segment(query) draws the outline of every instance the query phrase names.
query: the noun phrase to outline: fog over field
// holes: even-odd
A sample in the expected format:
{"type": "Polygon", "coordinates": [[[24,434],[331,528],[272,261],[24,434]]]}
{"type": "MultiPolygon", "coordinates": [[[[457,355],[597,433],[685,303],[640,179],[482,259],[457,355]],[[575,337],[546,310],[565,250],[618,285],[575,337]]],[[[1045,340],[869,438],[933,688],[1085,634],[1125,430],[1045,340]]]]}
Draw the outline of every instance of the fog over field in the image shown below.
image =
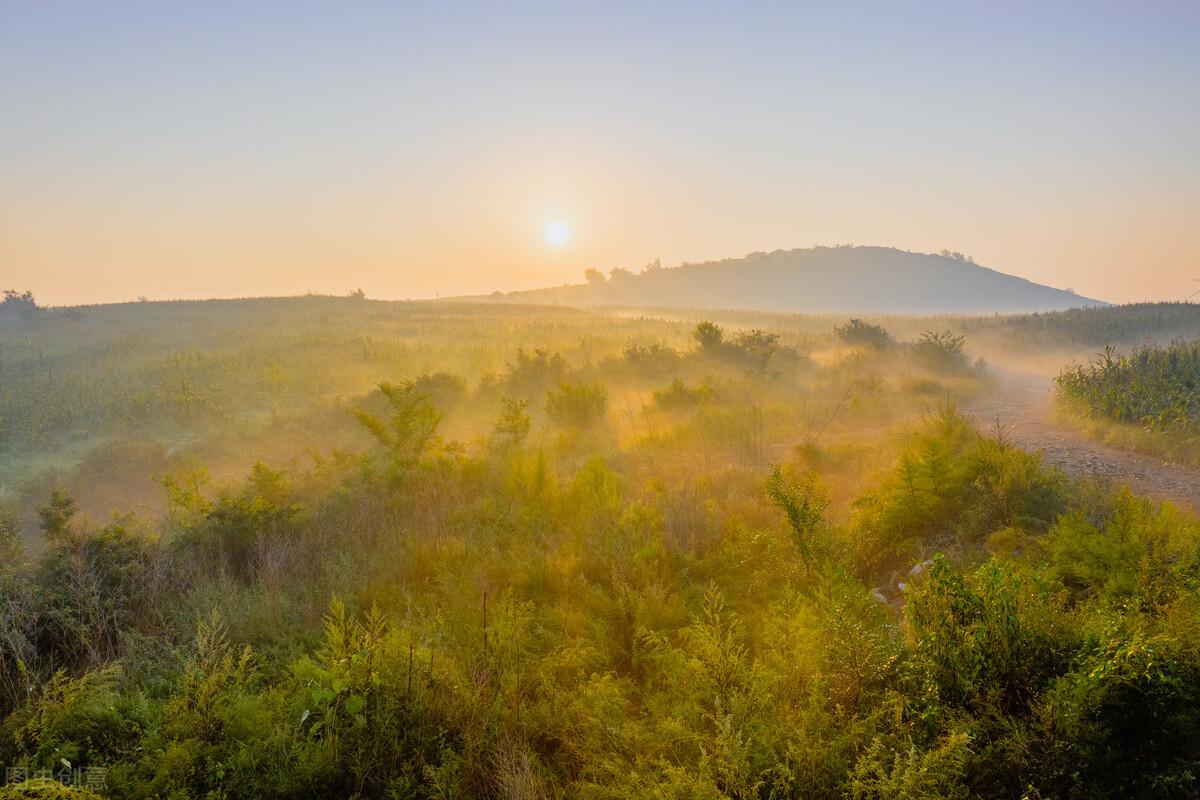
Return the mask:
{"type": "Polygon", "coordinates": [[[1200,786],[1200,4],[879,2],[331,3],[311,0],[178,3],[0,2],[0,800],[1197,800],[1200,786]]]}

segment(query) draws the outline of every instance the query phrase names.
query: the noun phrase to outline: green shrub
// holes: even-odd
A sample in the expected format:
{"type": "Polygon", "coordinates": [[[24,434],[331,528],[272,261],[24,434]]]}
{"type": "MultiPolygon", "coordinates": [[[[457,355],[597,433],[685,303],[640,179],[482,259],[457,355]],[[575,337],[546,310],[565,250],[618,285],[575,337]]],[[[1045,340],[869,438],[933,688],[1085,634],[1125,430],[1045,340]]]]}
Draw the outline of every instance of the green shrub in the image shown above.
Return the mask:
{"type": "Polygon", "coordinates": [[[983,713],[994,706],[1010,713],[1027,707],[1056,676],[1065,672],[1077,641],[1065,622],[1062,603],[1049,586],[1017,575],[1004,566],[989,562],[971,575],[963,575],[952,569],[943,557],[934,558],[926,579],[907,597],[904,612],[908,628],[910,659],[908,667],[918,679],[927,703],[983,713]]]}
{"type": "Polygon", "coordinates": [[[623,358],[626,365],[638,374],[648,377],[657,377],[668,374],[678,368],[682,361],[682,357],[678,351],[659,342],[653,342],[648,345],[629,344],[623,352],[623,358]]]}
{"type": "Polygon", "coordinates": [[[878,349],[884,349],[891,346],[895,342],[886,329],[879,325],[865,322],[860,319],[852,318],[845,324],[834,328],[835,335],[844,343],[851,346],[878,349]]]}
{"type": "Polygon", "coordinates": [[[442,371],[429,373],[425,373],[412,380],[414,391],[427,397],[435,406],[444,407],[461,399],[467,393],[467,381],[462,376],[442,371]]]}
{"type": "Polygon", "coordinates": [[[546,412],[550,420],[563,427],[576,428],[585,428],[593,426],[603,420],[607,411],[608,397],[607,390],[601,384],[572,384],[563,382],[555,388],[547,391],[546,402],[546,412]]]}
{"type": "Polygon", "coordinates": [[[435,441],[435,435],[442,418],[416,381],[406,381],[399,384],[382,383],[378,386],[387,404],[387,417],[380,418],[361,410],[356,414],[359,421],[381,445],[386,459],[388,475],[395,480],[412,469],[435,441]]]}
{"type": "Polygon", "coordinates": [[[771,502],[786,516],[793,540],[804,563],[806,574],[810,573],[824,543],[819,540],[819,532],[824,522],[824,514],[829,502],[825,493],[811,475],[803,475],[798,478],[785,477],[782,467],[775,465],[765,487],[771,502]]]}
{"type": "Polygon", "coordinates": [[[655,390],[653,396],[656,404],[665,410],[673,410],[697,406],[715,399],[716,393],[709,386],[702,384],[691,388],[679,379],[675,379],[667,388],[655,390]]]}
{"type": "Polygon", "coordinates": [[[65,765],[71,771],[106,766],[116,761],[133,757],[151,722],[151,714],[143,698],[123,695],[119,690],[120,670],[114,666],[72,678],[60,671],[48,680],[26,706],[10,717],[3,730],[11,739],[0,751],[13,764],[20,764],[30,772],[50,770],[56,774],[65,765]]]}
{"type": "Polygon", "coordinates": [[[39,639],[48,652],[54,653],[60,664],[93,667],[100,666],[118,652],[122,634],[154,612],[147,603],[151,589],[149,567],[156,546],[143,536],[119,524],[112,524],[92,533],[81,533],[56,542],[36,567],[39,590],[39,639]]]}
{"type": "Polygon", "coordinates": [[[300,507],[291,501],[284,473],[258,463],[253,468],[241,492],[224,495],[194,524],[187,528],[172,544],[174,551],[209,576],[229,575],[245,582],[254,576],[257,563],[256,554],[267,541],[285,539],[293,529],[300,507]]]}
{"type": "Polygon", "coordinates": [[[567,364],[559,353],[552,354],[542,349],[534,349],[532,356],[523,348],[519,348],[514,361],[509,366],[503,381],[508,391],[519,396],[526,396],[564,379],[567,371],[567,364]]]}
{"type": "Polygon", "coordinates": [[[0,787],[0,800],[103,800],[102,796],[86,788],[72,786],[55,779],[39,778],[0,787]]]}
{"type": "Polygon", "coordinates": [[[1042,533],[1068,508],[1071,497],[1070,484],[1060,471],[1043,466],[1040,456],[1022,451],[997,438],[983,436],[951,405],[944,405],[915,430],[891,471],[874,491],[864,493],[856,501],[850,528],[859,569],[867,574],[876,574],[888,564],[913,559],[961,540],[976,544],[999,529],[1010,528],[1042,533]]]}
{"type": "Polygon", "coordinates": [[[1181,650],[1175,641],[1133,620],[1131,625],[1114,619],[1102,630],[1077,668],[1057,684],[1047,699],[1045,714],[1057,746],[1046,748],[1046,755],[1058,757],[1045,766],[1057,781],[1048,788],[1094,798],[1182,798],[1194,796],[1200,762],[1194,743],[1200,735],[1200,665],[1194,653],[1181,650]]]}
{"type": "Polygon", "coordinates": [[[927,331],[921,334],[917,342],[911,346],[912,358],[917,365],[933,371],[954,373],[967,371],[970,364],[965,352],[965,337],[948,331],[927,331]]]}

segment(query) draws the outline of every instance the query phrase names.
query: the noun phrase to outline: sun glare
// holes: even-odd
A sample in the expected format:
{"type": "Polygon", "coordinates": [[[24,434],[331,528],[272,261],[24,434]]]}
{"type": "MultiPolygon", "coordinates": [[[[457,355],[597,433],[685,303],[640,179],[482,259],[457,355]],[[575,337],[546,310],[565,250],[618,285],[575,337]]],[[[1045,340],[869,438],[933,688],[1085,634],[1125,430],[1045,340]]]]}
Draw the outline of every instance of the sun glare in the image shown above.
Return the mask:
{"type": "Polygon", "coordinates": [[[544,232],[545,239],[547,243],[554,247],[561,247],[565,245],[570,237],[570,230],[566,222],[560,219],[550,221],[546,224],[544,232]]]}

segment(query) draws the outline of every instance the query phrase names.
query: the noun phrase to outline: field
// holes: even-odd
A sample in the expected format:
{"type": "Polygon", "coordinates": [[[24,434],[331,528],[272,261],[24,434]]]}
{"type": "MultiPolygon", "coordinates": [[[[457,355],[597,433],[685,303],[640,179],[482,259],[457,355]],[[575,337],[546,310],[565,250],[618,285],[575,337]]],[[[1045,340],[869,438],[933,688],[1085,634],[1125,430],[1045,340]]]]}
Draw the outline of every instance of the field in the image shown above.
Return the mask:
{"type": "Polygon", "coordinates": [[[1200,463],[1200,340],[1176,342],[1166,347],[1150,345],[1123,356],[1111,347],[1091,362],[1064,370],[1057,380],[1059,394],[1067,407],[1095,424],[1099,433],[1109,439],[1192,463],[1200,463]]]}
{"type": "MultiPolygon", "coordinates": [[[[503,383],[524,380],[510,372],[546,368],[583,379],[615,377],[608,418],[617,437],[637,437],[659,422],[652,394],[677,377],[672,352],[638,348],[689,349],[695,324],[707,318],[739,329],[770,328],[797,364],[789,364],[788,383],[796,392],[810,426],[822,423],[828,398],[839,399],[855,381],[868,386],[881,375],[918,388],[923,401],[941,391],[927,373],[896,364],[846,362],[821,371],[811,359],[839,358],[834,319],[770,314],[678,312],[662,317],[640,312],[597,313],[561,308],[377,302],[359,299],[310,297],[293,299],[134,304],[88,308],[46,314],[29,323],[0,323],[0,492],[23,508],[26,521],[37,522],[32,507],[45,501],[52,483],[67,486],[88,515],[104,521],[115,511],[162,511],[164,494],[153,479],[196,461],[218,477],[240,477],[260,458],[281,466],[312,466],[311,453],[363,448],[370,440],[353,416],[381,382],[446,373],[464,381],[461,392],[451,392],[441,431],[464,441],[486,432],[506,390],[538,394],[533,414],[540,414],[544,378],[533,379],[532,389],[503,383]],[[533,358],[539,349],[561,360],[557,366],[518,363],[518,350],[533,358]]],[[[850,405],[871,404],[877,413],[888,405],[913,406],[893,392],[858,391],[850,405]]],[[[692,365],[678,374],[703,380],[706,365],[692,365]]],[[[745,369],[732,363],[726,372],[739,377],[745,369]]],[[[923,328],[910,322],[907,333],[915,338],[923,328]]]]}
{"type": "Polygon", "coordinates": [[[1200,324],[1193,306],[1105,308],[1027,317],[865,319],[721,312],[657,312],[309,297],[294,299],[132,304],[50,311],[0,325],[0,760],[16,770],[90,775],[94,787],[63,790],[69,797],[692,798],[1194,797],[1200,786],[1200,608],[1200,521],[1191,512],[1061,470],[961,410],[996,390],[1016,363],[1065,364],[1111,342],[1125,347],[1187,335],[1200,324]]]}

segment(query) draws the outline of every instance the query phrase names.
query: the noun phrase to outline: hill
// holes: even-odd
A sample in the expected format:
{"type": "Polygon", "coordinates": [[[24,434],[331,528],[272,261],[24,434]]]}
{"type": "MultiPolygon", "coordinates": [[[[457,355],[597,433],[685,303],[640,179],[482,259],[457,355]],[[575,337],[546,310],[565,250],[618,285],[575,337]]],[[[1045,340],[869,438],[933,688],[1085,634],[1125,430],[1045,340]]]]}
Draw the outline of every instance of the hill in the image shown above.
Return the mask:
{"type": "Polygon", "coordinates": [[[490,301],[583,306],[611,306],[746,309],[809,313],[960,314],[1044,311],[1101,305],[1105,303],[982,267],[959,254],[934,255],[907,252],[891,248],[845,246],[753,253],[741,258],[663,268],[650,268],[639,274],[617,268],[607,277],[589,270],[588,283],[491,295],[490,301]]]}

